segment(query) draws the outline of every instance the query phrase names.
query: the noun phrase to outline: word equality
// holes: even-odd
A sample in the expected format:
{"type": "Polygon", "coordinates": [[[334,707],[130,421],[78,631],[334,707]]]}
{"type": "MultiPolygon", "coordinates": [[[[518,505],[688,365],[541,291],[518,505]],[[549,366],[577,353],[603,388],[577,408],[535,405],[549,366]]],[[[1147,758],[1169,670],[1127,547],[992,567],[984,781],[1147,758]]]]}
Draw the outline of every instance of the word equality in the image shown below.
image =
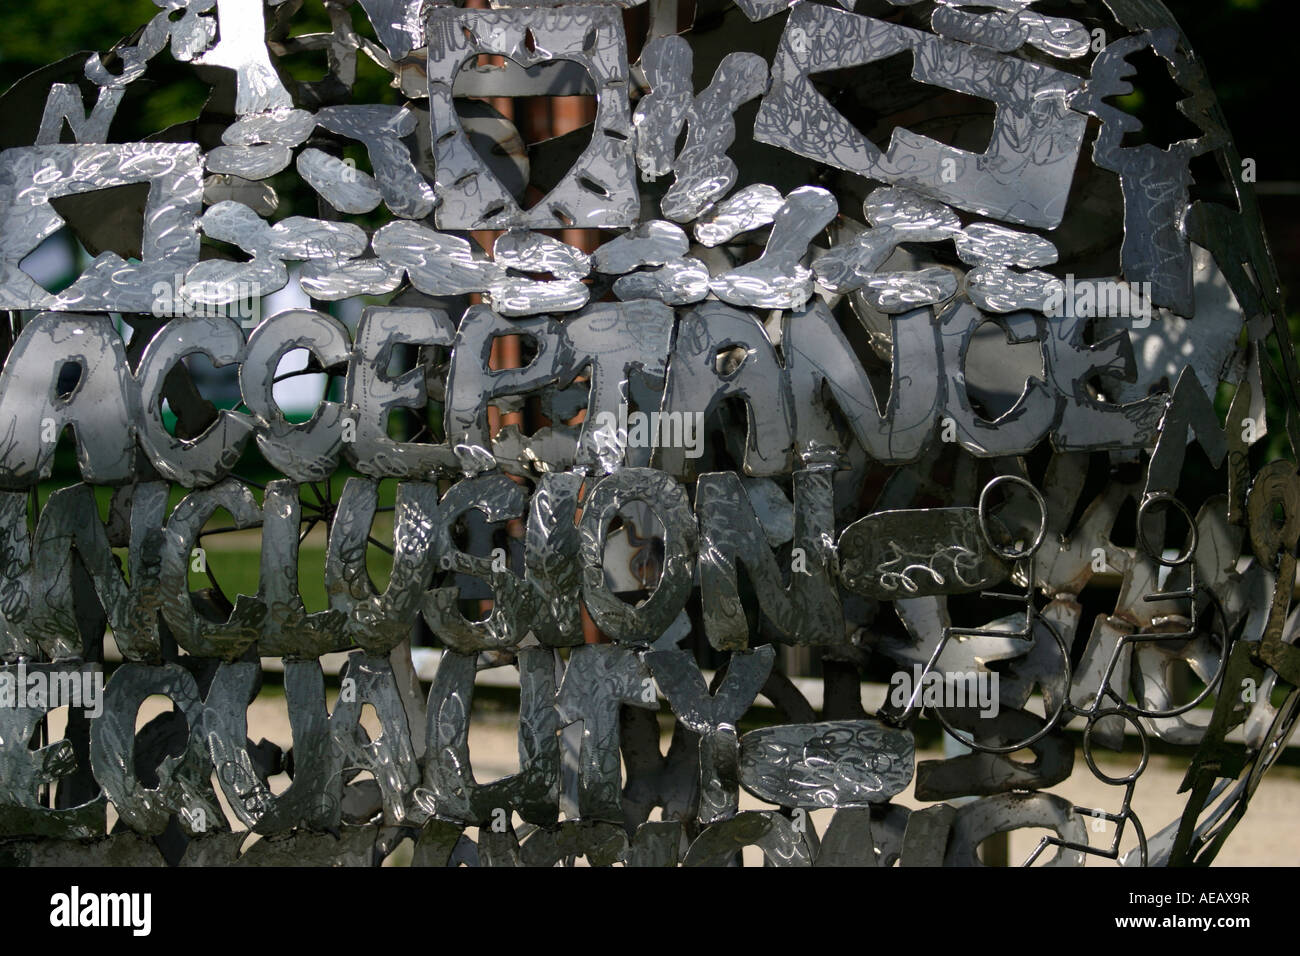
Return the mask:
{"type": "MultiPolygon", "coordinates": [[[[303,826],[323,832],[382,813],[385,826],[419,826],[432,820],[494,828],[515,813],[537,826],[555,826],[561,811],[561,727],[583,724],[574,800],[583,824],[624,824],[619,755],[621,714],[627,707],[656,712],[660,693],[703,739],[699,763],[700,803],[690,815],[707,825],[735,818],[741,787],[765,800],[804,811],[819,808],[832,786],[840,806],[867,808],[900,793],[911,780],[915,753],[912,733],[868,719],[781,725],[738,734],[734,721],[751,706],[771,673],[776,653],[770,645],[734,654],[722,687],[711,695],[690,653],[681,650],[640,651],[617,644],[576,646],[565,660],[555,648],[530,646],[517,653],[521,687],[519,743],[530,758],[518,773],[486,783],[475,781],[467,735],[478,655],[444,651],[426,700],[401,692],[393,661],[357,650],[348,656],[340,673],[340,692],[328,707],[321,663],[285,658],[284,690],[295,738],[293,783],[275,794],[266,779],[281,769],[277,755],[247,741],[246,709],[260,682],[258,661],[125,663],[107,681],[103,714],[89,721],[89,764],[103,793],[80,806],[49,808],[38,802],[43,767],[58,766],[58,744],[37,752],[8,752],[4,824],[18,832],[87,838],[103,832],[105,799],[112,802],[124,824],[139,833],[157,836],[174,816],[191,837],[227,827],[214,780],[236,819],[257,833],[272,834],[303,826]],[[147,782],[121,754],[130,752],[136,713],[147,696],[166,694],[189,726],[156,782],[147,782]],[[348,805],[349,780],[358,770],[374,774],[374,808],[348,805]],[[367,744],[359,721],[364,705],[374,707],[381,733],[367,744]],[[413,735],[418,727],[427,743],[422,756],[417,755],[413,735]]],[[[0,708],[0,729],[7,734],[33,733],[45,708],[0,708]]],[[[798,823],[782,839],[802,845],[798,823]]],[[[68,665],[34,665],[55,673],[68,665]]]]}

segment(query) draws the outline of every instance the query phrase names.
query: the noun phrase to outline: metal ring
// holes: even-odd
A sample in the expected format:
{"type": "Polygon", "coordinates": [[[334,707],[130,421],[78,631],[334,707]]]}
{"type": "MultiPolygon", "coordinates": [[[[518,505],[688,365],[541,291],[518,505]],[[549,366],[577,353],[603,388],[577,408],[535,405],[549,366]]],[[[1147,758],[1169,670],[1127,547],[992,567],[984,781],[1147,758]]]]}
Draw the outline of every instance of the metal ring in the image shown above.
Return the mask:
{"type": "MultiPolygon", "coordinates": [[[[1123,709],[1135,716],[1151,719],[1165,719],[1179,716],[1196,708],[1216,690],[1226,672],[1228,662],[1232,648],[1232,642],[1226,632],[1221,636],[1222,648],[1220,662],[1213,677],[1205,683],[1205,688],[1192,700],[1167,711],[1150,711],[1126,704],[1123,709]]],[[[1210,599],[1210,611],[1219,621],[1226,622],[1218,601],[1212,592],[1208,592],[1210,599]]],[[[1121,639],[1119,645],[1149,643],[1161,640],[1161,637],[1135,638],[1129,636],[1121,639]]],[[[1208,632],[1213,637],[1213,631],[1208,632]]]]}
{"type": "Polygon", "coordinates": [[[1136,717],[1122,709],[1109,708],[1097,712],[1090,717],[1083,734],[1082,749],[1085,760],[1094,776],[1106,783],[1118,786],[1135,782],[1149,764],[1150,746],[1147,735],[1136,717]],[[1099,720],[1116,715],[1131,724],[1137,729],[1142,748],[1142,755],[1136,768],[1129,774],[1123,777],[1112,777],[1102,772],[1097,766],[1092,753],[1091,736],[1099,720]]]}
{"type": "Polygon", "coordinates": [[[1136,521],[1137,540],[1145,553],[1155,561],[1167,567],[1174,567],[1186,564],[1194,558],[1199,539],[1197,525],[1188,508],[1173,495],[1167,492],[1157,492],[1145,497],[1138,510],[1136,521]],[[1189,530],[1189,539],[1183,551],[1174,559],[1166,559],[1163,554],[1163,549],[1157,550],[1152,548],[1145,531],[1144,520],[1151,506],[1165,503],[1172,504],[1186,519],[1189,530]]]}
{"type": "Polygon", "coordinates": [[[1130,807],[1126,812],[1127,819],[1133,823],[1135,832],[1138,840],[1138,848],[1140,852],[1140,860],[1139,867],[1146,868],[1149,864],[1149,857],[1148,844],[1144,829],[1141,824],[1139,819],[1130,807]]]}
{"type": "Polygon", "coordinates": [[[991,480],[981,492],[977,510],[980,532],[989,548],[999,557],[1006,561],[1017,561],[1035,553],[1041,545],[1045,537],[1047,528],[1047,507],[1043,496],[1033,484],[1019,476],[1009,475],[1001,475],[991,480]],[[1040,512],[1040,522],[1037,534],[1031,545],[1020,551],[1000,549],[994,542],[989,530],[987,508],[987,499],[992,490],[1004,482],[1015,484],[1023,487],[1030,493],[1040,512]]]}
{"type": "Polygon", "coordinates": [[[1063,639],[1055,627],[1048,621],[1038,617],[1037,622],[1041,623],[1049,630],[1056,641],[1063,660],[1064,680],[1064,687],[1060,703],[1042,729],[1023,741],[1005,747],[988,747],[975,742],[973,733],[968,740],[963,732],[956,729],[945,719],[941,708],[932,708],[931,712],[947,733],[960,743],[974,751],[996,755],[1007,755],[1032,746],[1053,730],[1061,719],[1069,702],[1071,681],[1071,670],[1069,651],[1063,639]]]}
{"type": "Polygon", "coordinates": [[[1300,699],[1293,692],[1282,705],[1270,726],[1268,738],[1260,750],[1257,760],[1246,776],[1247,786],[1253,794],[1253,788],[1257,787],[1265,774],[1283,753],[1286,748],[1278,746],[1279,741],[1288,739],[1297,720],[1300,716],[1300,699]]]}

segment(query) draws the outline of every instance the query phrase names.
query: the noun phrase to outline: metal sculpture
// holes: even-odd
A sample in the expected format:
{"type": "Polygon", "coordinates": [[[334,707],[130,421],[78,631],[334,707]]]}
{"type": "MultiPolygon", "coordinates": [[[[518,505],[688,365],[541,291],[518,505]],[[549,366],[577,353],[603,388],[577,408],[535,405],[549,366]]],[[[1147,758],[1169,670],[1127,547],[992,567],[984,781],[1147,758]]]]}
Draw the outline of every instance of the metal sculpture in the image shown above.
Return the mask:
{"type": "Polygon", "coordinates": [[[332,32],[289,36],[302,0],[155,0],[160,12],[142,30],[55,84],[20,82],[2,101],[44,100],[27,145],[0,150],[0,307],[8,310],[0,410],[0,843],[8,860],[187,864],[380,863],[409,842],[415,865],[730,864],[751,845],[772,865],[968,865],[989,835],[1027,826],[1052,830],[1026,862],[1170,865],[1211,862],[1293,732],[1300,702],[1294,599],[1300,479],[1290,460],[1251,468],[1271,423],[1299,448],[1300,377],[1252,191],[1203,70],[1171,16],[1155,0],[1073,0],[1069,18],[1034,11],[1035,0],[699,1],[688,24],[675,3],[492,1],[492,10],[400,0],[322,0],[332,32]],[[115,116],[165,47],[213,88],[200,119],[148,142],[113,142],[115,116]],[[518,671],[520,772],[493,782],[476,779],[467,734],[478,672],[518,671]],[[1140,52],[1156,55],[1184,96],[1174,107],[1200,133],[1166,147],[1125,144],[1142,123],[1119,107],[1140,52]],[[208,535],[260,528],[258,593],[191,590],[192,558],[208,535]],[[1149,830],[1131,807],[1154,737],[1188,753],[1186,812],[1149,830]],[[592,95],[588,126],[525,149],[496,97],[592,95]],[[281,658],[293,751],[249,741],[246,710],[261,686],[260,658],[281,658]],[[281,359],[298,349],[336,383],[307,421],[290,421],[275,399],[281,359]],[[75,282],[49,291],[24,270],[25,257],[64,226],[94,255],[75,282]],[[325,608],[309,611],[299,591],[299,546],[315,526],[326,528],[325,608]],[[1074,767],[1073,739],[1115,801],[1084,808],[1053,792],[1074,767]],[[236,376],[242,402],[218,410],[194,383],[194,355],[236,376]],[[916,765],[915,722],[930,716],[968,752],[916,765]],[[140,234],[101,225],[103,190],[137,189],[140,234]],[[823,692],[820,714],[789,676],[790,649],[817,649],[823,692]],[[311,303],[243,324],[234,308],[289,287],[311,303]],[[40,497],[67,427],[82,483],[40,497]],[[360,56],[392,74],[388,103],[355,102],[360,56]],[[430,637],[443,648],[426,696],[417,682],[411,647],[430,637]],[[316,198],[316,215],[285,215],[275,186],[287,177],[316,198]],[[907,676],[905,692],[868,714],[859,685],[907,676]],[[297,81],[280,60],[310,50],[327,58],[323,80],[297,81]],[[383,482],[394,480],[391,546],[373,536],[383,482]],[[1103,769],[1099,747],[1140,750],[1130,773],[1103,769]],[[157,693],[176,707],[137,732],[139,702],[157,693]],[[60,741],[46,739],[48,713],[80,694],[60,741]],[[1191,196],[1210,167],[1227,187],[1221,203],[1191,196]],[[387,585],[377,588],[366,563],[377,547],[392,555],[387,585]],[[332,707],[322,656],[347,651],[332,707]],[[761,696],[782,722],[742,730],[761,696]],[[251,455],[282,477],[264,484],[240,476],[251,455]],[[1286,423],[1265,421],[1265,387],[1284,397],[1286,423]],[[527,360],[499,361],[504,338],[527,343],[527,360]],[[361,297],[366,305],[346,323],[328,305],[361,297]],[[954,698],[963,674],[994,696],[954,698]],[[1090,841],[1087,820],[1113,824],[1111,842],[1090,841]],[[122,657],[104,682],[105,630],[122,657]],[[383,729],[373,740],[359,722],[368,703],[383,729]],[[894,802],[912,783],[923,810],[894,802]],[[742,790],[770,809],[740,811],[742,790]],[[808,815],[834,811],[820,835],[808,815]]]}

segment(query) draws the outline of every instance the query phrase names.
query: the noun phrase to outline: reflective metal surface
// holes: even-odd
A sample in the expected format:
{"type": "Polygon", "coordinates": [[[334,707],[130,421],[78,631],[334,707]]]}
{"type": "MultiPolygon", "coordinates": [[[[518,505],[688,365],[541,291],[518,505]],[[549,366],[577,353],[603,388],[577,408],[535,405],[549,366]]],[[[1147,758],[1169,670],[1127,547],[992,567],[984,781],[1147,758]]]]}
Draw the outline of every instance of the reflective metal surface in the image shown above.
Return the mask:
{"type": "Polygon", "coordinates": [[[735,865],[751,846],[772,866],[976,865],[990,836],[1023,828],[1048,832],[1022,863],[1168,865],[1213,861],[1292,734],[1300,704],[1295,592],[1300,475],[1286,459],[1251,470],[1265,439],[1299,440],[1300,374],[1253,195],[1199,59],[1156,0],[1078,0],[1060,17],[1027,0],[884,0],[868,4],[741,0],[680,21],[675,4],[588,0],[466,8],[396,0],[326,0],[332,33],[294,33],[296,5],[240,0],[158,0],[159,14],[131,39],[84,62],[84,83],[41,88],[28,141],[0,158],[0,844],[18,861],[192,865],[380,864],[408,846],[412,865],[735,865]],[[190,64],[213,94],[200,122],[137,142],[112,142],[115,114],[155,56],[190,64]],[[1119,105],[1145,52],[1165,63],[1197,135],[1166,147],[1124,144],[1143,124],[1119,105]],[[475,696],[489,685],[517,687],[519,772],[480,780],[469,740],[475,696]],[[1147,830],[1133,809],[1154,739],[1183,755],[1187,810],[1147,830]],[[578,127],[531,144],[510,98],[589,98],[578,127]],[[89,253],[78,275],[57,289],[38,282],[30,256],[64,230],[89,253]],[[293,747],[250,740],[249,707],[267,681],[281,681],[293,747]],[[256,572],[234,586],[207,562],[227,533],[256,572]],[[392,75],[385,103],[356,101],[358,53],[392,75]],[[1232,204],[1193,199],[1203,157],[1226,173],[1232,204]],[[932,722],[967,751],[918,761],[916,729],[932,722]],[[1103,806],[1076,805],[1066,783],[1081,766],[1109,789],[1103,806]],[[326,77],[298,82],[281,62],[305,50],[325,53],[326,77]],[[286,379],[319,376],[310,409],[283,408],[286,379]],[[141,702],[159,694],[174,705],[136,729],[141,702]],[[68,707],[64,740],[49,740],[50,713],[68,707]],[[887,688],[873,713],[863,684],[887,688]],[[1266,394],[1288,417],[1268,422],[1266,394]]]}

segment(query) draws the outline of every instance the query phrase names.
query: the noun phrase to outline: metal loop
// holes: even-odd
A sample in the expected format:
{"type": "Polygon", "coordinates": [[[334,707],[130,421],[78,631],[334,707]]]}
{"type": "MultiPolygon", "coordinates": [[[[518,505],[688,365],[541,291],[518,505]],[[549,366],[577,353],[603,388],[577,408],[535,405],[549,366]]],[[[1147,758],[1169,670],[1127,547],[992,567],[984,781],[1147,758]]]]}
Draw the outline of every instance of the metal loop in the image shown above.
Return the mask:
{"type": "Polygon", "coordinates": [[[1063,639],[1055,627],[1045,619],[1037,618],[1035,623],[1040,623],[1049,630],[1057,644],[1063,663],[1063,691],[1061,699],[1052,715],[1046,721],[1043,728],[1030,737],[1011,745],[999,747],[989,747],[975,742],[973,733],[968,740],[966,735],[952,726],[944,716],[941,708],[931,708],[931,712],[947,733],[964,746],[982,753],[997,755],[1007,755],[1032,746],[1053,730],[1066,712],[1069,701],[1072,671],[1068,649],[1063,639]]]}
{"type": "Polygon", "coordinates": [[[1147,736],[1137,717],[1120,708],[1108,708],[1097,712],[1091,716],[1084,731],[1082,749],[1085,760],[1094,776],[1106,783],[1118,786],[1135,782],[1148,766],[1150,751],[1150,744],[1147,736]],[[1137,729],[1142,748],[1142,755],[1136,768],[1129,774],[1123,777],[1112,777],[1101,771],[1095,761],[1092,751],[1092,735],[1096,726],[1101,720],[1113,716],[1118,717],[1133,725],[1137,729]]]}
{"type": "MultiPolygon", "coordinates": [[[[1220,662],[1213,677],[1206,682],[1202,691],[1190,701],[1169,710],[1161,711],[1149,711],[1126,703],[1123,708],[1134,716],[1150,719],[1164,719],[1176,717],[1195,709],[1213,693],[1219,685],[1226,671],[1232,643],[1226,631],[1220,636],[1222,645],[1220,662]]],[[[1221,607],[1211,591],[1209,592],[1211,613],[1222,623],[1226,623],[1221,607]]],[[[1122,639],[1121,644],[1128,643],[1136,644],[1145,641],[1159,640],[1158,636],[1136,639],[1131,636],[1122,639]]]]}
{"type": "Polygon", "coordinates": [[[1136,523],[1138,542],[1147,555],[1162,565],[1169,567],[1175,567],[1187,564],[1194,558],[1199,540],[1198,529],[1195,521],[1188,508],[1173,495],[1167,492],[1157,492],[1145,497],[1139,508],[1136,523]],[[1158,504],[1171,504],[1186,518],[1189,531],[1188,541],[1183,551],[1174,559],[1165,559],[1163,549],[1154,549],[1146,535],[1145,520],[1151,507],[1158,504]]]}
{"type": "Polygon", "coordinates": [[[1006,561],[1017,561],[1036,553],[1045,538],[1047,527],[1047,508],[1045,500],[1037,488],[1025,479],[1012,475],[1001,475],[991,480],[982,490],[978,505],[978,517],[981,534],[989,548],[999,557],[1006,561]],[[993,541],[988,522],[988,498],[993,489],[1003,483],[1009,483],[1017,485],[1027,490],[1035,502],[1040,513],[1039,527],[1036,536],[1028,547],[1022,550],[1002,549],[993,541]]]}

